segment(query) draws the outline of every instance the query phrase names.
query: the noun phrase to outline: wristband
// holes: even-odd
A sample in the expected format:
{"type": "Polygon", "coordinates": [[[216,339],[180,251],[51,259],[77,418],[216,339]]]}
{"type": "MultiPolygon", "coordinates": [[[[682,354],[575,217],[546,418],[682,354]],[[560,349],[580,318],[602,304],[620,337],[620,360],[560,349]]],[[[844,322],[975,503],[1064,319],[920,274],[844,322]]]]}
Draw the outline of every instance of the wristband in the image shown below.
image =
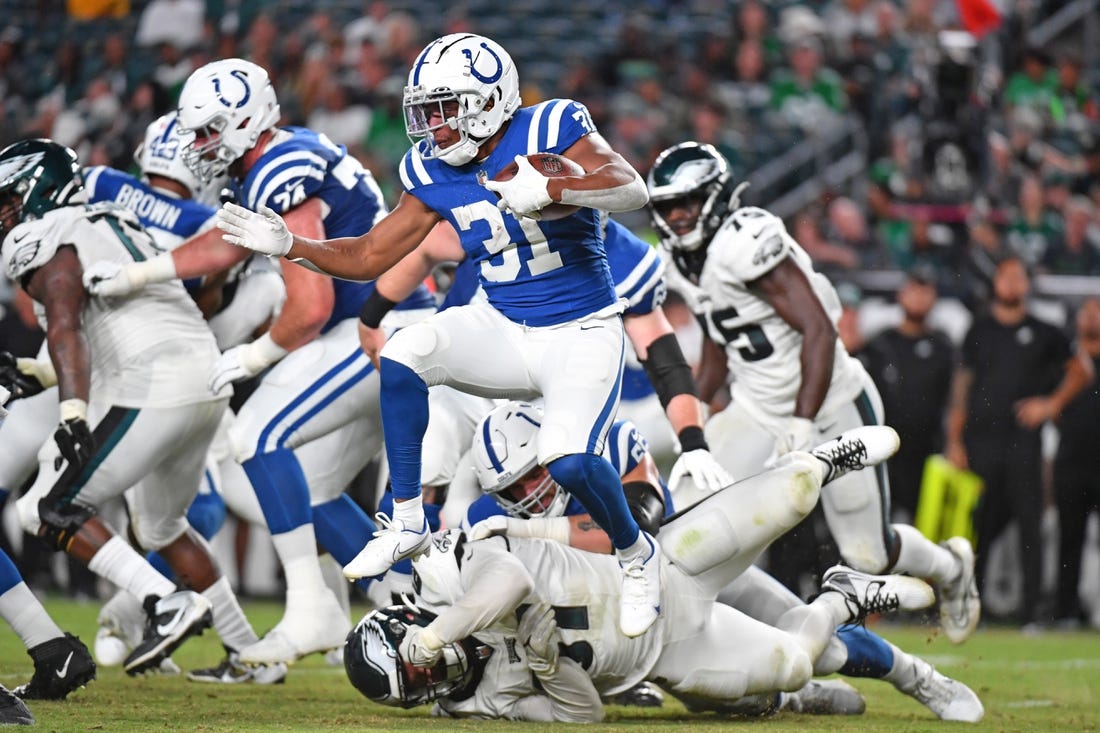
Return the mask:
{"type": "Polygon", "coordinates": [[[290,352],[273,341],[269,331],[258,338],[243,348],[240,359],[241,363],[251,374],[255,374],[286,356],[290,352]]]}
{"type": "Polygon", "coordinates": [[[61,423],[77,420],[87,421],[87,405],[86,401],[77,398],[73,398],[62,401],[59,405],[60,419],[61,423]]]}
{"type": "Polygon", "coordinates": [[[132,264],[128,266],[127,271],[133,289],[140,289],[147,284],[165,282],[176,278],[177,274],[175,264],[171,253],[164,253],[145,261],[132,264]]]}
{"type": "Polygon", "coordinates": [[[695,450],[709,450],[702,428],[697,426],[687,426],[679,432],[678,437],[681,447],[681,452],[684,453],[695,450]]]}
{"type": "Polygon", "coordinates": [[[364,302],[359,314],[359,319],[362,324],[369,328],[378,328],[382,320],[397,304],[379,293],[376,287],[364,302]]]}

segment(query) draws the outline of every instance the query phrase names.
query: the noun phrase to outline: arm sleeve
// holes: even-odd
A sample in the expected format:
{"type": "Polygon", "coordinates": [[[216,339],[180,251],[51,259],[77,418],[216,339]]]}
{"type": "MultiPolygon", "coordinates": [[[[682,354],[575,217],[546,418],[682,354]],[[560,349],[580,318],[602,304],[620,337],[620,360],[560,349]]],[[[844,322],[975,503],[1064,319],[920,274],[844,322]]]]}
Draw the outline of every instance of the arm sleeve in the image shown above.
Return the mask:
{"type": "Polygon", "coordinates": [[[461,571],[463,592],[462,596],[427,626],[445,643],[451,643],[489,627],[511,614],[534,588],[534,581],[522,563],[505,549],[504,542],[491,539],[467,545],[461,571]]]}

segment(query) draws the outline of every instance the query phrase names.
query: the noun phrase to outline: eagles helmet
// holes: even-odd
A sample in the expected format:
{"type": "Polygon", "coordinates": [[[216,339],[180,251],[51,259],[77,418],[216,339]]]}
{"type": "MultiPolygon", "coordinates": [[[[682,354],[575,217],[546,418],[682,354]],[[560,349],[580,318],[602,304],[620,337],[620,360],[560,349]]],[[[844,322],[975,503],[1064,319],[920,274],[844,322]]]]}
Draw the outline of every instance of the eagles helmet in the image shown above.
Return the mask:
{"type": "Polygon", "coordinates": [[[445,645],[439,661],[431,668],[415,667],[402,658],[399,649],[408,627],[413,625],[426,626],[432,619],[429,614],[407,605],[376,609],[368,614],[352,629],[346,640],[344,654],[345,670],[352,685],[366,697],[383,705],[410,708],[442,698],[458,701],[471,697],[481,679],[485,664],[492,652],[492,648],[470,636],[458,642],[445,645]]]}
{"type": "Polygon", "coordinates": [[[84,203],[86,199],[81,168],[75,151],[48,139],[30,139],[11,144],[0,152],[0,238],[5,237],[10,230],[23,221],[39,219],[48,212],[67,205],[84,203]]]}
{"type": "Polygon", "coordinates": [[[511,57],[500,45],[488,38],[474,34],[458,33],[435,39],[419,54],[411,70],[403,92],[406,132],[414,147],[424,159],[439,159],[452,166],[461,166],[473,160],[481,144],[499,130],[521,105],[518,75],[511,57]],[[432,132],[445,125],[459,132],[460,140],[444,149],[436,145],[432,132]],[[457,112],[448,116],[444,109],[446,102],[457,102],[457,112]],[[432,125],[432,114],[438,115],[439,123],[432,125]]]}
{"type": "Polygon", "coordinates": [[[484,418],[475,430],[472,448],[475,470],[480,487],[503,507],[510,516],[523,518],[563,516],[571,495],[552,479],[548,470],[538,464],[537,439],[542,420],[542,410],[528,403],[513,401],[497,407],[484,418]],[[518,498],[510,491],[522,481],[536,479],[540,473],[542,478],[534,489],[518,498]]]}
{"type": "Polygon", "coordinates": [[[280,119],[280,109],[274,89],[267,72],[259,66],[243,59],[235,58],[211,62],[194,71],[186,81],[179,97],[178,116],[180,126],[195,137],[184,150],[184,162],[204,185],[226,173],[229,166],[255,145],[263,132],[274,127],[280,119]]]}
{"type": "Polygon", "coordinates": [[[663,244],[671,253],[679,269],[686,274],[698,276],[705,261],[706,249],[711,239],[730,211],[737,207],[737,194],[741,188],[734,189],[729,165],[725,157],[710,144],[694,142],[685,142],[664,150],[657,157],[647,177],[652,222],[663,244]],[[693,199],[702,204],[698,217],[687,232],[681,225],[674,227],[666,218],[674,207],[693,199]]]}
{"type": "Polygon", "coordinates": [[[146,180],[150,175],[161,176],[176,181],[185,186],[196,199],[201,193],[204,186],[184,160],[184,151],[194,138],[194,134],[181,128],[176,112],[170,112],[157,119],[147,127],[144,139],[135,150],[134,159],[146,180]]]}

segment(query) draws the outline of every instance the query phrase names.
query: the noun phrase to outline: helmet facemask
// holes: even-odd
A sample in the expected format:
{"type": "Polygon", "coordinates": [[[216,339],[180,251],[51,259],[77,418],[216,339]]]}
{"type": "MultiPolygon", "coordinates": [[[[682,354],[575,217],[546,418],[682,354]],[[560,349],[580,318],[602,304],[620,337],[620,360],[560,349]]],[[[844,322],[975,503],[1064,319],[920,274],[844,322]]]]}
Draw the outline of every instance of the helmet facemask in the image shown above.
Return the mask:
{"type": "Polygon", "coordinates": [[[570,496],[551,476],[548,469],[540,465],[536,465],[517,480],[499,488],[487,491],[492,497],[510,516],[527,519],[537,517],[547,518],[564,516],[570,496]]]}

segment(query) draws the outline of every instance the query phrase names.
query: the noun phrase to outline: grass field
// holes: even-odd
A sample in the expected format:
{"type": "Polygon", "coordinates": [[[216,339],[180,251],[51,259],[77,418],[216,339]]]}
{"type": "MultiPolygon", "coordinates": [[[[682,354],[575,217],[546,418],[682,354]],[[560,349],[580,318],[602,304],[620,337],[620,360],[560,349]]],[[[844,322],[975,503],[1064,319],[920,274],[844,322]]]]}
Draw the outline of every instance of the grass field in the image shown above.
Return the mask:
{"type": "MultiPolygon", "coordinates": [[[[674,700],[653,711],[610,706],[606,723],[592,727],[601,731],[708,731],[753,725],[767,731],[901,733],[955,729],[1007,732],[1100,731],[1100,632],[1051,632],[1028,638],[1014,630],[982,628],[965,646],[953,647],[931,628],[877,625],[875,629],[903,648],[925,657],[945,673],[970,685],[982,697],[987,713],[981,725],[939,722],[927,709],[880,681],[854,680],[867,699],[867,712],[861,717],[831,718],[784,714],[761,721],[739,721],[687,714],[674,700]]],[[[41,731],[133,731],[305,731],[536,730],[534,724],[428,719],[427,710],[403,711],[376,706],[359,695],[347,682],[341,667],[329,667],[316,655],[294,666],[285,684],[273,687],[198,685],[177,677],[128,678],[117,668],[101,669],[98,680],[61,703],[36,701],[31,705],[41,731]]],[[[28,680],[33,668],[18,639],[6,628],[0,630],[0,681],[9,688],[28,680]]],[[[57,622],[92,645],[98,607],[54,600],[47,605],[57,622]]],[[[183,669],[214,665],[223,654],[212,631],[186,644],[173,657],[183,669]]],[[[246,603],[246,610],[258,629],[266,629],[276,621],[281,610],[271,602],[246,603]]]]}

